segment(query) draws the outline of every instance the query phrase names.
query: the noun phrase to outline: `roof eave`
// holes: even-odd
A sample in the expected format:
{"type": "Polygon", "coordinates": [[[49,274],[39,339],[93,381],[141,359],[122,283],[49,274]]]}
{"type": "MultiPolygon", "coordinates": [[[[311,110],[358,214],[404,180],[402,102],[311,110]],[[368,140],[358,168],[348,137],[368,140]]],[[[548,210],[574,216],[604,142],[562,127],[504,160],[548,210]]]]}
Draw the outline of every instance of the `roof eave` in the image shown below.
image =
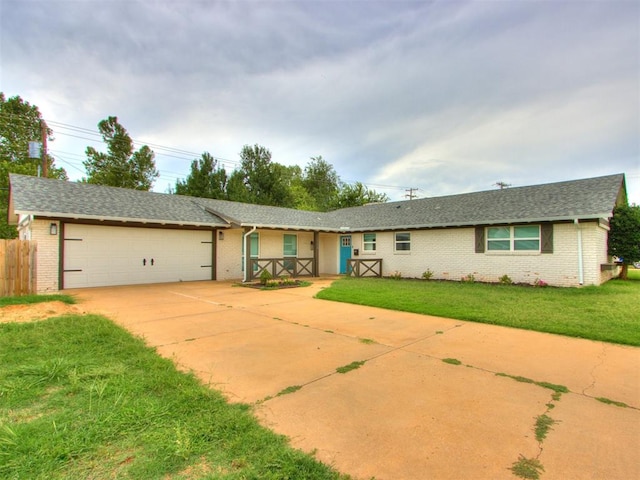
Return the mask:
{"type": "Polygon", "coordinates": [[[102,222],[110,221],[113,222],[150,224],[165,225],[188,226],[200,227],[223,228],[229,228],[230,224],[218,224],[207,222],[197,222],[181,221],[161,219],[139,218],[89,215],[83,215],[54,212],[48,212],[21,210],[15,210],[16,215],[32,215],[36,217],[75,220],[86,220],[102,222]]]}
{"type": "Polygon", "coordinates": [[[469,227],[492,225],[502,225],[524,223],[572,222],[576,220],[592,220],[607,219],[611,217],[611,212],[606,213],[583,215],[574,215],[540,218],[527,218],[505,219],[488,220],[471,222],[450,222],[426,224],[412,224],[379,226],[367,227],[344,227],[338,230],[342,232],[353,233],[372,231],[411,230],[442,228],[469,227]]]}

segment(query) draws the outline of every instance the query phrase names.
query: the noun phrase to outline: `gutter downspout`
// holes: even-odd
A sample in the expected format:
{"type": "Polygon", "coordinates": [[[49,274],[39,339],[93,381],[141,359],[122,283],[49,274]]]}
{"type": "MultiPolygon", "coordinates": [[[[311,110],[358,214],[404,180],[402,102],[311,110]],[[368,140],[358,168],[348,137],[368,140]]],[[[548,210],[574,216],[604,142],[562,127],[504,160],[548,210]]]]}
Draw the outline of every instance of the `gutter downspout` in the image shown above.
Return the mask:
{"type": "Polygon", "coordinates": [[[243,283],[246,283],[248,280],[248,275],[249,261],[251,254],[250,248],[250,244],[247,244],[247,239],[248,241],[249,236],[257,230],[257,226],[255,226],[243,235],[243,241],[245,248],[245,261],[244,270],[243,283]]]}
{"type": "Polygon", "coordinates": [[[579,284],[582,285],[584,284],[583,253],[582,236],[581,228],[579,224],[579,220],[577,218],[573,220],[577,228],[577,237],[578,259],[578,274],[579,284]]]}

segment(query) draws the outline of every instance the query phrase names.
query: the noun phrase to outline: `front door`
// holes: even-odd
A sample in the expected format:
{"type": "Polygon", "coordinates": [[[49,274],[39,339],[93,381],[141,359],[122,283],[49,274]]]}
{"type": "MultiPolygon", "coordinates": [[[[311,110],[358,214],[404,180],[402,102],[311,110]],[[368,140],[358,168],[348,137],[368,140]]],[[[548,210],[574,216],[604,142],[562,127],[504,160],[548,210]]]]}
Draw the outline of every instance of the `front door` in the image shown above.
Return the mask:
{"type": "Polygon", "coordinates": [[[351,259],[352,252],[352,248],[351,235],[341,235],[340,238],[340,274],[347,274],[347,260],[351,259]]]}

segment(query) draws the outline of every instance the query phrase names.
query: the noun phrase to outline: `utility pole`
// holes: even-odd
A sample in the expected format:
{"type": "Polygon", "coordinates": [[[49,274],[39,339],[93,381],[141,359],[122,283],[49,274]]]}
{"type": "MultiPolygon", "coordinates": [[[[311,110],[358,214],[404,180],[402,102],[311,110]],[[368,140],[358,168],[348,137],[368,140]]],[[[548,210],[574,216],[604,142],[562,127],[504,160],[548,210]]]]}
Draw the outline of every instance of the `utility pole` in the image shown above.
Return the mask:
{"type": "Polygon", "coordinates": [[[47,149],[47,126],[44,120],[42,118],[40,121],[42,141],[41,157],[42,161],[42,176],[47,179],[48,176],[48,172],[47,149]]]}
{"type": "Polygon", "coordinates": [[[405,190],[407,192],[409,192],[404,196],[406,197],[410,200],[411,200],[415,197],[417,197],[417,195],[414,195],[414,191],[416,191],[419,189],[417,188],[410,188],[405,190]]]}

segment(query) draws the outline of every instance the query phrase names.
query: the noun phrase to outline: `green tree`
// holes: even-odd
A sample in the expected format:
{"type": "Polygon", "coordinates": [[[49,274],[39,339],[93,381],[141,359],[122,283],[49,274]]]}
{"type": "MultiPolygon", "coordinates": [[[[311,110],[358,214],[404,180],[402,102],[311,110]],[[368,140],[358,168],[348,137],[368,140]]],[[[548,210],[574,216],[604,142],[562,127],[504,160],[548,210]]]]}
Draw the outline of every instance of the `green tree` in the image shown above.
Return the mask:
{"type": "Polygon", "coordinates": [[[107,146],[108,153],[99,152],[91,146],[86,149],[87,160],[83,162],[87,173],[86,182],[96,184],[142,190],[150,190],[155,180],[160,175],[155,167],[154,152],[146,145],[134,152],[133,142],[125,128],[118,123],[117,117],[110,116],[98,123],[98,128],[107,146]]]}
{"type": "MultiPolygon", "coordinates": [[[[19,95],[6,99],[4,93],[0,92],[0,238],[14,238],[18,235],[16,228],[12,225],[8,225],[7,218],[9,183],[9,173],[17,173],[36,176],[42,164],[41,159],[30,159],[28,153],[28,142],[33,141],[42,141],[42,117],[37,106],[27,103],[19,95]]],[[[55,167],[53,157],[46,155],[47,176],[51,178],[67,179],[65,169],[55,167]]],[[[46,134],[49,141],[53,140],[51,137],[52,131],[47,127],[46,134]]]]}
{"type": "Polygon", "coordinates": [[[227,191],[230,200],[248,203],[286,207],[292,207],[294,202],[287,183],[287,174],[286,167],[271,161],[271,151],[257,144],[252,147],[245,145],[240,153],[241,167],[230,176],[227,191]]]}
{"type": "Polygon", "coordinates": [[[336,198],[333,203],[333,208],[337,209],[364,205],[370,203],[383,203],[388,201],[387,195],[383,193],[379,193],[374,190],[369,189],[359,181],[353,184],[342,183],[336,198]]]}
{"type": "Polygon", "coordinates": [[[322,156],[312,157],[305,169],[302,181],[302,185],[312,200],[312,208],[308,208],[309,210],[328,211],[337,201],[340,179],[332,165],[325,161],[322,156]]]}
{"type": "Polygon", "coordinates": [[[608,254],[617,257],[622,261],[622,270],[620,274],[620,278],[626,280],[629,265],[634,263],[640,261],[640,206],[636,205],[624,205],[615,207],[612,218],[610,222],[610,229],[608,237],[608,254]]]}
{"type": "Polygon", "coordinates": [[[194,160],[191,164],[191,169],[190,173],[184,181],[178,180],[175,187],[175,194],[193,196],[204,198],[223,199],[227,199],[227,174],[225,169],[219,167],[216,159],[207,152],[204,152],[200,159],[194,160]]]}

